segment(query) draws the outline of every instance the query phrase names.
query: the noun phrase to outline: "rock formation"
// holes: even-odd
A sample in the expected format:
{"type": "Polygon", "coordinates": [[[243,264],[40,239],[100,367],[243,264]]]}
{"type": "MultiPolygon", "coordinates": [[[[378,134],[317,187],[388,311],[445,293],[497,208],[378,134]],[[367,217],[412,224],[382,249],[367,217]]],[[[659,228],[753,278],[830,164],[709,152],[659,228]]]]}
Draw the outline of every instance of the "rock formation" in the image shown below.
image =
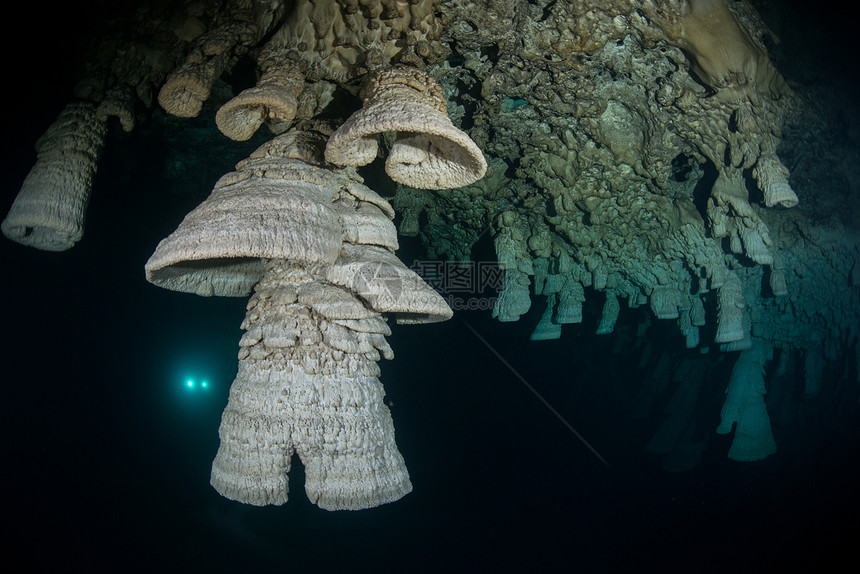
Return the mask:
{"type": "Polygon", "coordinates": [[[398,450],[376,363],[381,357],[394,358],[385,338],[391,332],[381,313],[392,312],[405,324],[447,320],[452,313],[440,296],[392,255],[398,246],[390,205],[348,171],[334,171],[321,160],[325,137],[317,131],[291,131],[268,142],[218,182],[209,198],[187,215],[176,231],[160,243],[145,267],[148,281],[169,289],[202,295],[247,296],[253,287],[240,343],[239,368],[220,427],[221,446],[212,467],[212,485],[227,498],[255,505],[282,504],[287,500],[290,457],[297,452],[306,469],[305,491],[313,502],[328,510],[367,508],[395,500],[412,491],[408,473],[398,450]]]}
{"type": "MultiPolygon", "coordinates": [[[[137,33],[105,34],[84,67],[75,98],[37,144],[38,159],[2,226],[7,237],[43,249],[68,249],[82,234],[83,215],[107,126],[114,116],[126,131],[145,121],[198,116],[211,98],[213,123],[230,141],[278,135],[216,184],[215,190],[156,251],[146,267],[147,279],[163,287],[205,295],[252,296],[245,322],[239,373],[222,425],[222,449],[213,468],[213,482],[225,495],[256,504],[285,501],[289,452],[296,451],[308,469],[308,494],[325,508],[357,508],[393,500],[410,489],[378,383],[376,357],[390,355],[382,313],[393,312],[408,324],[450,317],[445,302],[395,257],[397,221],[401,235],[419,238],[431,259],[466,262],[488,241],[505,276],[491,315],[503,323],[534,319],[533,341],[564,340],[568,324],[625,342],[615,326],[640,309],[642,339],[655,320],[676,325],[687,368],[675,371],[678,398],[650,450],[675,457],[669,466],[689,468],[703,447],[685,428],[704,383],[689,365],[727,355],[734,363],[719,432],[736,432],[730,458],[754,460],[774,452],[763,371],[771,357],[802,357],[807,398],[827,390],[824,372],[838,361],[856,365],[860,319],[860,239],[852,193],[858,164],[838,156],[839,142],[807,87],[786,80],[772,56],[777,39],[749,0],[570,0],[300,0],[294,3],[235,1],[146,6],[115,28],[137,33]],[[380,174],[383,166],[391,203],[363,185],[360,175],[380,174]],[[250,61],[256,77],[243,85],[230,73],[250,61]],[[806,138],[826,141],[807,164],[806,138]],[[350,410],[334,424],[321,423],[343,404],[350,410]],[[380,273],[399,284],[397,295],[385,289],[380,273]],[[146,34],[135,27],[145,14],[146,34]]],[[[636,348],[642,369],[655,362],[641,339],[636,348]]],[[[670,377],[667,357],[651,378],[670,377]]]]}

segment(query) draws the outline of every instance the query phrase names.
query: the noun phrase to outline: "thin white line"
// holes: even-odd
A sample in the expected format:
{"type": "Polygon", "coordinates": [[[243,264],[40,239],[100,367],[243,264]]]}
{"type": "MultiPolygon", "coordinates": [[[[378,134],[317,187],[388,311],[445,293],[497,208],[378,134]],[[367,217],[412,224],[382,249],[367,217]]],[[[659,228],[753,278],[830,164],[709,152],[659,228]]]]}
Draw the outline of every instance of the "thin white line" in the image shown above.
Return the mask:
{"type": "Polygon", "coordinates": [[[598,453],[596,449],[589,444],[568,422],[565,418],[550,405],[533,386],[528,383],[525,378],[516,371],[489,342],[484,339],[467,321],[462,321],[472,332],[501,362],[531,391],[560,421],[607,467],[610,467],[607,461],[598,453]]]}

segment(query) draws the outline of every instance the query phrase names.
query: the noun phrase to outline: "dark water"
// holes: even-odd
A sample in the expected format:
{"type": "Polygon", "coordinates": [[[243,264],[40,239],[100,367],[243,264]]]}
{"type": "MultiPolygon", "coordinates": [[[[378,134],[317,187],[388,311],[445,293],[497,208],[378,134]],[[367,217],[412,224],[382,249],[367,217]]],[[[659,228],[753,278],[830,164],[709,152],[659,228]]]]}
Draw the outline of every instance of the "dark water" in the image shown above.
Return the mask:
{"type": "MultiPolygon", "coordinates": [[[[702,402],[695,418],[708,442],[699,465],[685,473],[664,472],[661,457],[643,450],[664,417],[659,411],[674,389],[660,393],[647,417],[634,417],[649,369],[637,369],[640,350],[611,353],[613,339],[592,337],[597,309],[587,306],[584,325],[566,327],[561,341],[528,342],[542,305],[516,324],[500,324],[484,313],[464,311],[441,325],[395,327],[390,342],[397,356],[381,366],[400,445],[415,489],[401,501],[368,511],[328,513],[308,503],[300,465],[293,466],[290,501],[281,508],[254,508],[222,499],[208,484],[209,467],[218,445],[217,429],[232,378],[245,301],[201,298],[161,290],[145,282],[142,267],[156,245],[207,192],[216,178],[246,153],[214,154],[193,189],[178,189],[163,173],[173,149],[161,129],[151,125],[128,135],[110,134],[90,206],[84,239],[68,253],[45,253],[0,240],[0,306],[5,326],[0,417],[4,439],[0,467],[3,490],[4,558],[25,561],[25,571],[86,567],[94,571],[263,571],[533,569],[548,567],[576,571],[750,571],[789,566],[811,568],[832,557],[853,558],[858,533],[860,434],[856,399],[841,405],[814,403],[799,407],[791,424],[773,425],[779,452],[761,463],[736,463],[725,458],[731,438],[713,434],[731,361],[699,361],[706,371],[702,402]],[[210,386],[188,390],[187,379],[210,386]]],[[[65,103],[68,75],[61,66],[51,81],[24,60],[11,62],[7,73],[30,93],[4,123],[2,212],[6,211],[35,158],[32,145],[65,103]]],[[[648,334],[656,356],[663,350],[681,353],[676,333],[657,324],[648,334]]],[[[421,257],[420,246],[404,239],[401,258],[421,257]]],[[[637,317],[628,312],[618,324],[636,325],[637,317]]]]}

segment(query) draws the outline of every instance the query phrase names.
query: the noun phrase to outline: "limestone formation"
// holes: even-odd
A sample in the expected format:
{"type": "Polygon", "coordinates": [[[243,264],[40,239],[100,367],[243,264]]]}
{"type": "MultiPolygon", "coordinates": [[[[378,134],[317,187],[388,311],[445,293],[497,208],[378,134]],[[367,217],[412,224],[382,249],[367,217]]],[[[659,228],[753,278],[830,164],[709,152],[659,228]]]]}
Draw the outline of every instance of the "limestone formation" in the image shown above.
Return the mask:
{"type": "Polygon", "coordinates": [[[91,42],[84,56],[69,101],[36,144],[37,158],[3,224],[3,233],[9,238],[37,249],[59,251],[68,249],[81,239],[87,207],[99,160],[114,117],[124,132],[131,132],[141,119],[146,119],[153,103],[153,94],[163,82],[192,35],[206,26],[190,13],[166,4],[145,6],[138,14],[118,14],[106,20],[107,33],[91,42]]]}
{"type": "Polygon", "coordinates": [[[716,343],[729,343],[743,339],[746,333],[744,328],[745,318],[747,316],[743,290],[740,279],[736,273],[731,272],[719,290],[719,310],[717,331],[714,338],[716,343]]]}
{"type": "Polygon", "coordinates": [[[452,317],[445,301],[394,256],[397,245],[391,207],[350,172],[333,170],[321,159],[325,137],[313,129],[287,132],[267,143],[218,181],[210,197],[187,215],[175,232],[161,242],[145,267],[148,280],[161,287],[204,295],[247,296],[252,289],[240,343],[239,368],[219,430],[221,445],[212,466],[211,484],[225,497],[254,505],[283,504],[287,500],[290,457],[297,452],[306,469],[305,489],[311,501],[328,510],[368,508],[396,500],[412,490],[408,472],[394,441],[393,423],[384,401],[377,360],[394,356],[384,337],[390,333],[381,313],[394,312],[404,324],[438,321],[452,317]]]}
{"type": "Polygon", "coordinates": [[[734,437],[728,455],[731,459],[741,461],[752,461],[761,460],[774,453],[777,449],[773,436],[764,398],[766,393],[763,375],[764,365],[768,360],[766,344],[757,341],[751,348],[740,353],[732,371],[722,412],[722,420],[716,432],[726,434],[732,431],[732,426],[737,425],[734,431],[734,437]]]}
{"type": "Polygon", "coordinates": [[[346,85],[375,70],[401,63],[420,66],[444,60],[446,49],[438,40],[444,25],[439,0],[414,0],[407,2],[392,0],[298,0],[294,5],[261,53],[262,61],[274,57],[292,63],[307,74],[308,80],[315,83],[321,80],[346,85]]]}
{"type": "Polygon", "coordinates": [[[288,66],[283,68],[267,70],[255,87],[247,89],[221,107],[216,116],[216,122],[220,130],[233,140],[242,141],[248,140],[265,120],[269,120],[272,125],[284,125],[288,127],[296,115],[299,97],[304,87],[304,76],[295,72],[288,66]]]}
{"type": "Polygon", "coordinates": [[[398,133],[386,160],[386,172],[397,182],[423,189],[446,189],[469,185],[484,176],[487,165],[481,151],[470,138],[450,121],[447,114],[447,106],[440,87],[430,75],[410,66],[396,66],[374,74],[365,88],[363,107],[333,133],[326,148],[326,160],[339,165],[361,166],[372,162],[378,155],[378,135],[388,131],[398,133]]]}
{"type": "Polygon", "coordinates": [[[561,324],[553,321],[557,297],[555,293],[551,293],[546,298],[546,308],[530,337],[530,340],[535,341],[559,339],[562,333],[561,324]]]}
{"type": "Polygon", "coordinates": [[[393,421],[383,401],[384,394],[376,361],[382,356],[394,358],[384,336],[387,328],[380,314],[369,312],[359,300],[343,291],[344,300],[355,312],[337,313],[329,306],[322,313],[301,296],[308,287],[322,285],[299,264],[285,260],[272,260],[256,287],[242,326],[246,331],[240,343],[239,368],[219,430],[221,445],[213,463],[211,481],[216,490],[228,498],[255,505],[283,504],[287,501],[290,458],[296,452],[305,467],[305,491],[312,502],[327,510],[368,508],[399,499],[413,489],[406,468],[395,443],[393,421]],[[357,316],[377,322],[376,329],[357,331],[337,321],[357,316]]]}
{"type": "Polygon", "coordinates": [[[236,60],[253,48],[282,17],[285,8],[280,3],[256,2],[252,0],[234,0],[224,3],[224,10],[218,13],[212,25],[203,33],[195,37],[183,63],[170,72],[158,94],[158,102],[168,113],[180,117],[195,117],[199,114],[204,102],[209,98],[214,82],[235,64],[236,60]]]}
{"type": "MultiPolygon", "coordinates": [[[[497,258],[506,275],[493,313],[500,321],[514,321],[529,312],[531,296],[549,296],[551,280],[607,293],[597,333],[611,333],[618,316],[617,302],[634,309],[647,305],[656,317],[675,321],[686,348],[708,353],[714,344],[724,353],[746,352],[756,339],[812,357],[840,356],[850,349],[857,329],[843,322],[842,316],[857,318],[860,304],[850,293],[850,264],[858,250],[857,230],[833,221],[815,231],[804,223],[807,200],[821,201],[811,180],[800,194],[796,176],[787,169],[784,125],[799,121],[799,99],[769,57],[767,42],[775,38],[749,2],[649,2],[633,7],[623,2],[526,3],[466,0],[450,4],[444,38],[463,61],[463,70],[447,63],[429,67],[448,98],[475,109],[470,136],[492,161],[503,160],[505,198],[479,195],[465,210],[458,190],[439,191],[432,201],[406,190],[393,203],[405,206],[402,226],[442,256],[456,257],[445,234],[435,226],[455,204],[453,223],[468,229],[492,225],[497,258]],[[825,275],[834,281],[830,287],[802,288],[825,275]],[[838,236],[847,240],[841,248],[831,244],[838,236]]],[[[561,316],[561,292],[557,293],[555,317],[561,316]]],[[[806,122],[796,133],[817,130],[806,122]]]]}
{"type": "Polygon", "coordinates": [[[71,248],[83,235],[84,220],[106,132],[106,124],[98,119],[95,106],[86,102],[68,104],[36,144],[37,160],[27,176],[2,225],[3,235],[19,243],[48,251],[61,251],[71,248]]]}
{"type": "Polygon", "coordinates": [[[243,91],[221,107],[216,117],[219,129],[230,138],[241,141],[249,139],[264,121],[277,134],[286,130],[294,118],[309,119],[318,114],[331,102],[336,83],[350,83],[375,69],[402,62],[418,65],[437,61],[443,57],[444,50],[437,40],[442,27],[438,11],[438,0],[420,0],[408,3],[387,1],[365,2],[339,2],[327,0],[300,0],[285,16],[257,56],[260,77],[256,85],[243,91]]]}

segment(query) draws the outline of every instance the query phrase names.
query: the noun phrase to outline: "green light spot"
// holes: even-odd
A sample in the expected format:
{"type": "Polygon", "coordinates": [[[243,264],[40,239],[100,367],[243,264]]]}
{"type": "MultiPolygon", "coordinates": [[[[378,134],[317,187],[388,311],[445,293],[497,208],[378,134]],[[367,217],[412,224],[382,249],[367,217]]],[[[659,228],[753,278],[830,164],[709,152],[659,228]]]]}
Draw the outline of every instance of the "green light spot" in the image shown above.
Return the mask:
{"type": "Polygon", "coordinates": [[[193,387],[193,382],[192,380],[188,380],[187,385],[189,387],[193,387]]]}
{"type": "Polygon", "coordinates": [[[204,380],[201,384],[201,386],[205,388],[206,387],[208,386],[208,383],[205,381],[204,380]]]}

